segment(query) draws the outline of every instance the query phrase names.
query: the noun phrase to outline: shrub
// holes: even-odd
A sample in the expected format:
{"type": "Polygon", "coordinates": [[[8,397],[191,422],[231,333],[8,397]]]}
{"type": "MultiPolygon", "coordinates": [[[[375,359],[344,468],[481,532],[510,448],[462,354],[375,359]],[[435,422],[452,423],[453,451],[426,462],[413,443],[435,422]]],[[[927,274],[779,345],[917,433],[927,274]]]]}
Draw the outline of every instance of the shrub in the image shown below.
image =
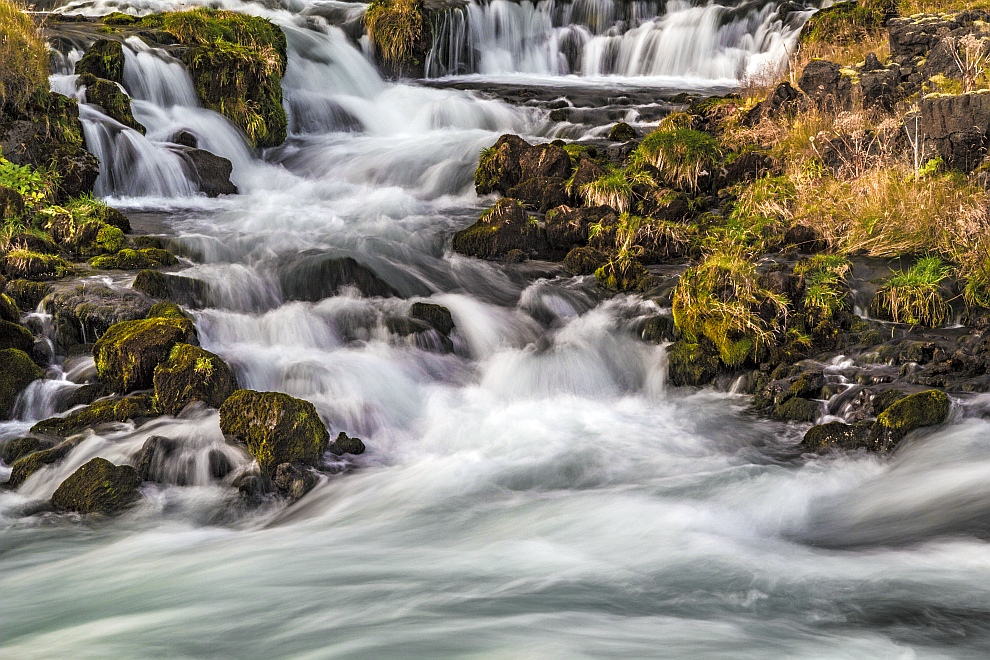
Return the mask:
{"type": "Polygon", "coordinates": [[[766,349],[776,344],[788,312],[788,300],[760,286],[755,263],[738,254],[717,253],[709,256],[700,264],[685,271],[673,293],[673,316],[678,328],[692,344],[704,336],[715,345],[723,362],[730,367],[740,366],[748,359],[756,359],[766,349]]]}
{"type": "Polygon", "coordinates": [[[873,306],[876,313],[881,314],[895,322],[936,327],[944,323],[949,317],[951,310],[940,291],[940,283],[950,276],[951,270],[938,256],[927,256],[920,259],[906,271],[899,271],[887,280],[885,284],[878,290],[873,306]]]}
{"type": "Polygon", "coordinates": [[[686,128],[680,128],[668,131],[659,130],[648,135],[632,154],[632,162],[639,166],[649,165],[656,168],[674,184],[697,189],[698,180],[703,172],[713,167],[720,155],[720,151],[717,140],[707,133],[686,128]]]}
{"type": "Polygon", "coordinates": [[[0,74],[0,109],[10,109],[16,112],[23,112],[33,97],[44,96],[48,92],[49,58],[45,42],[39,30],[30,17],[23,12],[20,5],[9,0],[0,0],[0,74]]]}
{"type": "Polygon", "coordinates": [[[416,0],[373,0],[368,6],[364,16],[365,24],[368,36],[380,53],[384,61],[393,65],[405,64],[412,56],[415,46],[423,31],[423,20],[420,10],[420,3],[416,0]]]}

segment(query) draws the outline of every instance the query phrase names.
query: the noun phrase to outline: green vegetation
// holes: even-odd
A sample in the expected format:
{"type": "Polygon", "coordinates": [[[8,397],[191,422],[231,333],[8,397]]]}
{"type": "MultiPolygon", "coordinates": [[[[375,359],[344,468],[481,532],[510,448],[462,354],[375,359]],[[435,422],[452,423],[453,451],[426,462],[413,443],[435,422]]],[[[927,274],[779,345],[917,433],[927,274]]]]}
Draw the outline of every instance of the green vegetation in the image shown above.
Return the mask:
{"type": "Polygon", "coordinates": [[[938,256],[928,256],[920,259],[907,271],[899,271],[893,276],[878,290],[873,306],[876,312],[895,322],[933,327],[941,325],[948,320],[951,310],[941,293],[940,284],[951,275],[951,270],[938,256]]]}
{"type": "Polygon", "coordinates": [[[830,320],[840,311],[845,310],[848,306],[846,276],[850,273],[851,265],[848,259],[841,255],[820,253],[800,261],[795,265],[794,274],[800,277],[803,292],[802,304],[806,314],[813,315],[819,320],[830,320]]]}
{"type": "Polygon", "coordinates": [[[62,278],[71,272],[71,266],[63,259],[57,255],[43,254],[22,249],[18,249],[8,252],[0,261],[0,265],[7,277],[15,279],[49,280],[62,278]]]}
{"type": "Polygon", "coordinates": [[[584,185],[580,191],[586,204],[592,206],[609,206],[622,213],[630,211],[634,196],[634,185],[655,186],[655,184],[647,173],[632,167],[627,167],[614,170],[596,180],[584,185]]]}
{"type": "Polygon", "coordinates": [[[124,248],[115,254],[98,256],[90,260],[90,264],[95,268],[103,270],[134,270],[154,268],[163,266],[174,265],[177,261],[174,255],[169,251],[158,248],[146,248],[138,249],[124,248]]]}
{"type": "Polygon", "coordinates": [[[679,128],[671,130],[657,130],[646,137],[632,154],[631,162],[640,167],[648,165],[657,169],[673,184],[696,190],[698,186],[698,180],[702,173],[711,169],[720,158],[721,152],[718,142],[714,137],[707,133],[686,128],[679,128]]]}
{"type": "Polygon", "coordinates": [[[748,360],[756,360],[761,353],[775,344],[782,332],[788,311],[788,300],[760,286],[755,264],[739,254],[715,253],[684,273],[674,291],[673,312],[676,326],[689,342],[697,343],[701,338],[706,338],[716,347],[723,362],[729,367],[738,367],[748,360]]]}
{"type": "Polygon", "coordinates": [[[400,66],[406,64],[412,59],[416,45],[423,32],[424,24],[421,8],[422,0],[373,0],[368,6],[364,16],[364,20],[367,34],[385,62],[394,66],[400,66]]]}
{"type": "Polygon", "coordinates": [[[36,100],[48,93],[49,57],[45,42],[37,27],[29,16],[24,13],[20,4],[9,0],[0,0],[0,63],[0,111],[25,112],[31,100],[36,100]]]}
{"type": "Polygon", "coordinates": [[[23,200],[25,210],[30,211],[53,202],[58,184],[58,174],[44,169],[35,169],[28,166],[22,166],[16,165],[5,159],[0,154],[0,185],[15,191],[20,194],[23,200]]]}

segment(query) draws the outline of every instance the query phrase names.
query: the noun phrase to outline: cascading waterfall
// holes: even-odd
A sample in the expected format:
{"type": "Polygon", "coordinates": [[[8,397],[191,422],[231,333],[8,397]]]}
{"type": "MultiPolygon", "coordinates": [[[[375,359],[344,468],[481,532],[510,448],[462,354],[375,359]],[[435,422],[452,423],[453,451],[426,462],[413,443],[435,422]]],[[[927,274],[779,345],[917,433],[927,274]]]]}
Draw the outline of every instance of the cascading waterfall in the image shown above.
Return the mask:
{"type": "Polygon", "coordinates": [[[599,0],[519,2],[508,0],[472,1],[461,8],[449,9],[440,17],[426,64],[426,75],[433,77],[472,74],[487,76],[521,74],[540,76],[565,76],[675,77],[715,80],[736,80],[780,65],[785,59],[810,11],[793,11],[776,2],[746,3],[736,7],[713,3],[696,6],[682,0],[668,2],[599,0]]]}

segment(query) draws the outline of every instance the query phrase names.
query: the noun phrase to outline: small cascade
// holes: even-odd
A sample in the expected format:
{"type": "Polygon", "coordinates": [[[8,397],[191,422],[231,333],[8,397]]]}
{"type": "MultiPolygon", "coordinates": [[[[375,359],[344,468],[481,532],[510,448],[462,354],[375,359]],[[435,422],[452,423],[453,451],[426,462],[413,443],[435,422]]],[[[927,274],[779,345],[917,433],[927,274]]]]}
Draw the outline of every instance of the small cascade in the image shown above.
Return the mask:
{"type": "Polygon", "coordinates": [[[697,7],[681,0],[666,3],[647,0],[620,4],[614,0],[542,1],[536,3],[495,0],[471,3],[445,12],[437,25],[425,68],[428,78],[469,74],[603,77],[678,77],[708,80],[736,80],[758,74],[783,62],[811,11],[787,11],[777,2],[752,2],[730,7],[716,2],[697,7]]]}

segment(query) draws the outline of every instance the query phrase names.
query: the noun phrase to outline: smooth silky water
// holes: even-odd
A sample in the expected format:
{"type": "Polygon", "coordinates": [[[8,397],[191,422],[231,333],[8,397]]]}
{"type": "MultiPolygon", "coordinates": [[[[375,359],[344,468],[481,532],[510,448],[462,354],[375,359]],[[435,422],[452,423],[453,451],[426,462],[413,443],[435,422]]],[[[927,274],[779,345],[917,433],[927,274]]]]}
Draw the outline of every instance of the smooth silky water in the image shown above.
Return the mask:
{"type": "MultiPolygon", "coordinates": [[[[660,310],[635,296],[602,297],[587,279],[543,279],[450,253],[446,237],[472,222],[485,204],[471,188],[478,152],[506,131],[545,141],[567,130],[537,108],[514,106],[482,93],[382,79],[342,31],[360,18],[360,4],[289,2],[279,10],[227,0],[221,5],[275,19],[287,33],[290,61],[284,84],[291,136],[284,146],[257,156],[224,118],[199,107],[182,66],[136,40],[128,42],[125,82],[147,137],[118,125],[92,105],[80,108],[88,145],[104,164],[97,191],[121,207],[159,216],[192,275],[213,284],[215,305],[195,312],[200,341],[232,364],[243,387],[282,391],[313,401],[331,429],[362,437],[369,447],[292,506],[246,507],[233,489],[210,478],[211,455],[245,468],[249,457],[223,441],[215,412],[202,409],[88,436],[62,464],[38,471],[17,492],[0,493],[0,657],[258,657],[507,657],[987,657],[990,631],[990,425],[976,414],[987,402],[956,406],[955,424],[908,441],[893,457],[843,456],[803,459],[796,449],[802,430],[751,417],[741,395],[671,390],[664,384],[664,351],[635,337],[636,322],[660,310]],[[30,514],[70,472],[94,456],[126,462],[151,434],[175,438],[182,444],[137,507],[115,521],[84,521],[30,514]],[[286,292],[309,284],[299,259],[352,255],[382,275],[404,298],[371,299],[352,291],[310,302],[290,300],[286,292]],[[198,198],[166,141],[179,130],[191,131],[205,148],[232,160],[240,195],[219,200],[198,198]],[[431,300],[449,308],[457,326],[452,353],[435,352],[388,333],[386,318],[406,311],[412,300],[431,300]]],[[[482,78],[509,75],[538,87],[546,79],[641,88],[657,75],[685,88],[723,85],[782,57],[797,32],[774,18],[774,4],[698,7],[582,0],[570,5],[495,2],[466,5],[430,57],[430,76],[482,78]]],[[[0,427],[12,437],[52,412],[54,396],[93,370],[91,359],[65,361],[21,397],[17,420],[0,427]]],[[[177,3],[96,1],[68,7],[83,14],[174,9],[177,3]]],[[[81,51],[64,58],[52,87],[78,96],[70,66],[81,51]]]]}

